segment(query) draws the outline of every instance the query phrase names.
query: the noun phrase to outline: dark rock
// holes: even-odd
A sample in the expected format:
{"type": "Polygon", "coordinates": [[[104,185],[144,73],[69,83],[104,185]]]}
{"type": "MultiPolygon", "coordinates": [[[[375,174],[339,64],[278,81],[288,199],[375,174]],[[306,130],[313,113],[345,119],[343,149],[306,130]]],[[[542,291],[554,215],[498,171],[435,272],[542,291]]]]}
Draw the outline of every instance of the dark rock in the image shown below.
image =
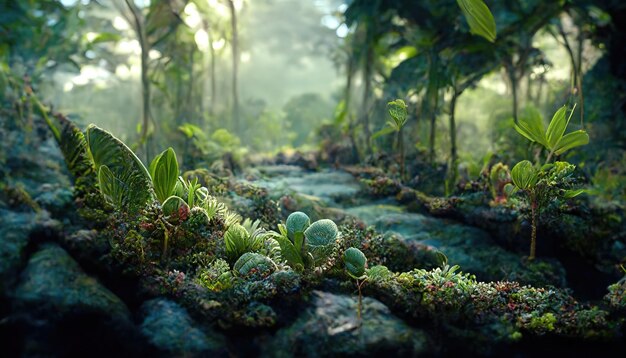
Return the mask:
{"type": "Polygon", "coordinates": [[[93,278],[84,273],[78,264],[62,248],[49,243],[32,256],[13,295],[13,312],[10,318],[17,332],[16,339],[22,338],[22,350],[25,355],[88,356],[112,355],[122,353],[133,353],[141,341],[137,339],[137,333],[130,319],[130,315],[126,306],[119,298],[93,278]]]}
{"type": "Polygon", "coordinates": [[[263,356],[272,357],[293,357],[358,356],[382,356],[389,354],[396,356],[414,356],[427,353],[429,348],[427,334],[423,331],[411,327],[393,315],[386,306],[374,299],[367,297],[363,299],[362,323],[360,327],[357,318],[357,297],[338,295],[314,290],[311,304],[292,325],[278,331],[271,342],[264,347],[263,356]]]}
{"type": "Polygon", "coordinates": [[[15,284],[24,260],[24,251],[29,241],[30,231],[35,224],[36,216],[34,213],[21,213],[10,211],[0,210],[0,296],[3,296],[7,290],[15,284]]]}
{"type": "Polygon", "coordinates": [[[72,212],[74,205],[74,200],[72,191],[66,188],[52,186],[54,185],[45,184],[40,187],[40,193],[34,198],[35,202],[39,204],[39,206],[48,211],[55,217],[60,217],[67,216],[68,212],[72,212]]]}
{"type": "Polygon", "coordinates": [[[165,299],[154,299],[144,303],[141,308],[144,318],[140,328],[142,333],[161,356],[183,356],[187,357],[204,356],[227,356],[224,338],[220,335],[208,329],[200,329],[188,314],[186,310],[176,303],[165,299]]]}

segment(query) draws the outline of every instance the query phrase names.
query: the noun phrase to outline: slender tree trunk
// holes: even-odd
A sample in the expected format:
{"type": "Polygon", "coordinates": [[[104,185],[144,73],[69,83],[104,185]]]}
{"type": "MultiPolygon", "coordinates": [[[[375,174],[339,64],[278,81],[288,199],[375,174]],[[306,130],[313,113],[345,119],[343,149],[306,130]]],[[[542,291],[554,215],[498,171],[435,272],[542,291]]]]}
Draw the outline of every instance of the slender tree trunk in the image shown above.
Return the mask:
{"type": "Polygon", "coordinates": [[[188,75],[189,77],[187,85],[186,108],[186,117],[190,121],[195,117],[194,108],[194,75],[193,71],[195,46],[190,46],[189,57],[188,75]]]}
{"type": "Polygon", "coordinates": [[[451,160],[450,169],[452,174],[450,183],[453,188],[457,180],[458,175],[458,171],[457,164],[458,160],[457,147],[456,130],[455,109],[458,95],[454,87],[452,97],[450,102],[449,125],[449,132],[451,144],[451,149],[450,156],[451,160]]]}
{"type": "Polygon", "coordinates": [[[518,88],[517,77],[513,68],[511,71],[510,77],[511,81],[512,91],[513,119],[516,124],[518,123],[518,94],[517,92],[518,88]]]}
{"type": "Polygon", "coordinates": [[[149,75],[149,44],[148,44],[140,12],[130,0],[125,0],[127,6],[132,14],[135,25],[135,30],[141,50],[141,73],[142,95],[142,122],[140,142],[145,146],[146,158],[150,157],[147,141],[148,137],[148,128],[150,120],[150,99],[151,97],[149,75]]]}
{"type": "Polygon", "coordinates": [[[210,80],[211,94],[210,107],[209,114],[213,115],[215,112],[216,100],[217,96],[216,87],[216,57],[215,50],[212,45],[213,40],[212,39],[212,34],[210,28],[207,27],[208,39],[209,43],[210,59],[210,80]]]}
{"type": "Polygon", "coordinates": [[[536,255],[536,251],[537,219],[537,202],[533,194],[531,197],[531,242],[529,260],[534,260],[536,255]]]}
{"type": "Polygon", "coordinates": [[[542,94],[543,96],[543,91],[544,81],[543,77],[540,77],[539,79],[539,83],[535,99],[535,102],[537,102],[537,105],[540,105],[542,94]]]}
{"type": "Polygon", "coordinates": [[[405,153],[403,135],[403,126],[397,133],[397,139],[399,148],[400,156],[400,178],[401,182],[406,180],[405,179],[405,153]]]}
{"type": "Polygon", "coordinates": [[[581,128],[584,128],[584,103],[583,84],[582,61],[582,56],[584,40],[582,29],[579,25],[578,30],[578,37],[577,60],[577,74],[578,84],[577,82],[579,98],[580,106],[580,122],[581,128]]]}
{"type": "Polygon", "coordinates": [[[360,162],[360,157],[359,152],[355,138],[356,132],[355,134],[354,128],[357,126],[353,122],[354,120],[352,116],[350,116],[350,109],[352,89],[353,76],[355,71],[355,63],[354,59],[351,53],[348,57],[347,69],[346,84],[344,96],[343,120],[348,120],[348,135],[351,143],[352,149],[352,160],[356,163],[360,162]]]}
{"type": "Polygon", "coordinates": [[[367,43],[367,52],[364,65],[364,71],[363,75],[365,88],[363,92],[362,111],[361,124],[362,122],[365,139],[366,144],[365,149],[366,154],[371,154],[372,147],[369,145],[370,141],[371,134],[369,126],[370,99],[371,95],[371,77],[373,66],[374,55],[373,51],[373,47],[371,43],[367,43]]]}
{"type": "Polygon", "coordinates": [[[233,119],[233,126],[236,133],[238,133],[240,129],[240,111],[239,107],[238,84],[239,47],[238,41],[237,20],[236,11],[233,0],[229,0],[228,3],[231,15],[231,24],[232,38],[231,42],[232,50],[232,93],[233,101],[232,105],[233,119]]]}
{"type": "Polygon", "coordinates": [[[436,91],[433,97],[433,103],[430,109],[430,129],[429,152],[429,160],[432,165],[435,161],[435,146],[436,124],[436,113],[438,105],[438,99],[439,95],[438,90],[434,90],[436,91]]]}

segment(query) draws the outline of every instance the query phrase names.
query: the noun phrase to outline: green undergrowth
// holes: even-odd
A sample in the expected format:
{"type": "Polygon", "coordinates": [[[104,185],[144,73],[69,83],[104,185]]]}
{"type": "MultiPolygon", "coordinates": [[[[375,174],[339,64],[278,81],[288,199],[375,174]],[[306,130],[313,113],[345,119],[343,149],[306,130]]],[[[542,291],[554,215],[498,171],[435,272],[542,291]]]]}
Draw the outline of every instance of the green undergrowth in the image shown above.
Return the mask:
{"type": "MultiPolygon", "coordinates": [[[[70,140],[87,143],[77,149],[85,151],[66,159],[71,171],[85,188],[76,193],[90,211],[106,215],[106,229],[100,231],[98,240],[107,240],[111,247],[106,261],[140,282],[142,293],[147,296],[168,296],[183,304],[191,313],[227,329],[234,327],[273,327],[284,324],[281,314],[307,300],[312,290],[328,286],[328,282],[339,282],[335,287],[354,287],[354,278],[366,294],[379,299],[402,317],[417,324],[424,319],[451,327],[498,327],[494,340],[505,342],[517,341],[523,337],[550,334],[569,337],[592,338],[612,338],[617,336],[621,320],[611,317],[608,310],[577,303],[566,290],[522,286],[515,282],[477,282],[473,276],[447,264],[445,256],[430,247],[410,248],[392,235],[382,235],[357,223],[339,226],[327,218],[312,222],[306,213],[294,212],[283,223],[264,191],[231,183],[200,170],[180,175],[176,155],[171,148],[158,155],[148,168],[120,141],[104,130],[91,125],[85,134],[75,129],[57,137],[62,147],[70,140]],[[232,211],[223,199],[231,190],[261,207],[255,220],[232,211]],[[102,200],[83,200],[98,191],[102,200]],[[353,265],[347,271],[343,260],[353,265]],[[88,169],[75,171],[76,164],[88,169]]],[[[437,202],[433,200],[429,204],[437,210],[437,202]]]]}

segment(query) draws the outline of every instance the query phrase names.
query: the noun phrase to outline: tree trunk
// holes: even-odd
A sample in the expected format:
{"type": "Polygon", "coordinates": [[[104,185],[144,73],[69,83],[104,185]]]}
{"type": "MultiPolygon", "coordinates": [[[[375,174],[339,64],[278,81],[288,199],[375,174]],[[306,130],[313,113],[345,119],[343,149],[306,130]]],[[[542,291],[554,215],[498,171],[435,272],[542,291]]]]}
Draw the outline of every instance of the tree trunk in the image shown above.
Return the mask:
{"type": "Polygon", "coordinates": [[[354,59],[350,53],[348,57],[347,69],[346,84],[344,96],[344,106],[342,116],[342,120],[348,120],[348,135],[351,143],[352,149],[352,159],[354,163],[360,162],[360,157],[359,152],[355,138],[356,132],[355,134],[354,128],[357,126],[353,122],[354,120],[352,116],[350,116],[350,104],[351,100],[353,76],[355,71],[355,63],[354,59]]]}
{"type": "Polygon", "coordinates": [[[240,129],[240,121],[238,89],[238,76],[239,54],[238,42],[237,19],[236,11],[233,0],[229,0],[228,3],[231,15],[231,25],[232,37],[231,41],[232,53],[232,93],[233,101],[232,105],[233,119],[233,127],[235,132],[238,133],[240,129]]]}
{"type": "Polygon", "coordinates": [[[458,173],[458,169],[457,164],[458,160],[457,147],[456,133],[455,110],[456,104],[458,96],[456,89],[453,89],[453,94],[450,102],[449,125],[449,132],[451,144],[451,150],[450,155],[451,161],[450,168],[452,175],[450,179],[450,183],[453,187],[457,181],[458,173]]]}
{"type": "Polygon", "coordinates": [[[216,90],[216,70],[215,51],[212,45],[212,37],[211,33],[210,28],[207,27],[208,39],[209,43],[210,59],[210,80],[211,94],[210,107],[209,114],[213,115],[215,113],[216,99],[217,95],[216,90]]]}
{"type": "Polygon", "coordinates": [[[512,89],[512,94],[513,118],[515,123],[517,124],[518,122],[518,95],[517,90],[518,88],[517,77],[514,69],[511,69],[510,77],[512,89]]]}
{"type": "Polygon", "coordinates": [[[403,132],[403,128],[399,128],[401,129],[397,132],[397,139],[399,148],[400,160],[400,180],[401,182],[405,181],[405,154],[404,147],[403,132]]]}
{"type": "Polygon", "coordinates": [[[145,145],[146,158],[150,158],[147,142],[148,136],[148,128],[150,120],[150,99],[151,95],[149,78],[148,74],[149,54],[149,47],[141,18],[140,10],[136,8],[134,4],[129,1],[131,0],[125,0],[129,9],[132,14],[135,25],[135,30],[141,49],[141,73],[142,95],[142,122],[140,142],[141,144],[145,145]]]}
{"type": "Polygon", "coordinates": [[[437,89],[433,97],[433,101],[432,105],[430,109],[430,129],[429,152],[429,160],[432,165],[435,161],[435,145],[436,123],[436,113],[438,105],[438,100],[439,94],[437,89]]]}
{"type": "Polygon", "coordinates": [[[537,204],[534,196],[531,196],[531,242],[529,260],[534,260],[536,255],[536,242],[537,220],[537,204]]]}
{"type": "Polygon", "coordinates": [[[372,147],[369,144],[371,135],[369,125],[370,100],[371,90],[371,77],[373,65],[374,55],[373,51],[373,47],[371,43],[367,43],[367,52],[364,64],[364,71],[363,75],[365,87],[364,88],[362,106],[362,115],[361,120],[365,137],[365,150],[366,154],[371,154],[372,147]]]}

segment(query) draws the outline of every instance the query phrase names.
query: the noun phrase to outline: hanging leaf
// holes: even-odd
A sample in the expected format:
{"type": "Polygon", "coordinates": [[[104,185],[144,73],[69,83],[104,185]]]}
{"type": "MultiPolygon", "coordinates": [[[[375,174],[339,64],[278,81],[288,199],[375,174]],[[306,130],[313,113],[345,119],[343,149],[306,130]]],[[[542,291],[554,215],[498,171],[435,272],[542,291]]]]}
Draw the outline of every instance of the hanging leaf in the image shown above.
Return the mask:
{"type": "Polygon", "coordinates": [[[495,20],[491,12],[485,3],[481,0],[456,0],[463,13],[468,23],[471,33],[482,37],[493,43],[496,38],[496,25],[495,20]]]}

